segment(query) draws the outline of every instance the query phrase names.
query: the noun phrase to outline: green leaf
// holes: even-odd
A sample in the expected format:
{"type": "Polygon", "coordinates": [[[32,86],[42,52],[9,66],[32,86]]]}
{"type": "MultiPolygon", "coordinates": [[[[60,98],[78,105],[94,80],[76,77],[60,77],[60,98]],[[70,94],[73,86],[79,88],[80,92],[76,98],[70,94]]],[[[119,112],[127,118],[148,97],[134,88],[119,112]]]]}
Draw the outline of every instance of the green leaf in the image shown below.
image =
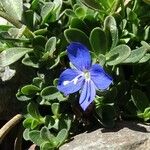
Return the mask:
{"type": "Polygon", "coordinates": [[[100,10],[100,8],[101,8],[99,3],[95,0],[82,0],[80,1],[88,7],[92,9],[100,10]]]}
{"type": "Polygon", "coordinates": [[[61,129],[60,124],[61,123],[60,119],[56,118],[55,119],[55,124],[53,125],[53,129],[57,130],[57,131],[61,129]]]}
{"type": "Polygon", "coordinates": [[[33,119],[31,124],[31,128],[32,130],[39,126],[40,125],[42,124],[36,119],[33,119]]]}
{"type": "Polygon", "coordinates": [[[148,50],[150,50],[150,44],[146,43],[148,42],[142,41],[141,40],[141,44],[148,50]]]}
{"type": "Polygon", "coordinates": [[[93,29],[90,34],[90,42],[94,51],[96,55],[103,54],[107,53],[106,52],[107,46],[107,41],[105,33],[101,28],[97,27],[93,29]]]}
{"type": "Polygon", "coordinates": [[[46,116],[45,119],[45,124],[49,130],[50,129],[51,129],[55,123],[55,119],[51,116],[46,116]]]}
{"type": "Polygon", "coordinates": [[[150,5],[150,0],[142,0],[149,5],[150,5]]]}
{"type": "Polygon", "coordinates": [[[57,117],[53,116],[55,117],[55,123],[52,128],[57,130],[66,129],[69,131],[69,130],[71,126],[71,120],[66,116],[62,114],[61,114],[57,117]]]}
{"type": "Polygon", "coordinates": [[[103,102],[106,104],[110,104],[114,103],[115,100],[117,95],[117,88],[116,87],[112,87],[108,92],[107,90],[106,96],[105,94],[103,102]]]}
{"type": "Polygon", "coordinates": [[[63,144],[63,142],[67,139],[68,135],[68,130],[67,129],[63,129],[60,131],[59,132],[56,138],[59,143],[59,146],[63,144]]]}
{"type": "Polygon", "coordinates": [[[104,55],[100,54],[99,56],[98,54],[98,57],[96,61],[97,64],[98,62],[101,66],[105,66],[104,65],[106,61],[106,59],[104,55]]]}
{"type": "Polygon", "coordinates": [[[45,141],[53,141],[55,137],[53,134],[51,134],[48,128],[44,126],[41,130],[40,135],[45,141]]]}
{"type": "Polygon", "coordinates": [[[129,48],[127,45],[122,45],[124,44],[120,45],[114,48],[110,51],[106,55],[107,64],[111,66],[114,65],[120,64],[121,63],[126,59],[127,59],[131,52],[130,46],[129,48]]]}
{"type": "Polygon", "coordinates": [[[138,24],[138,18],[137,14],[128,7],[127,8],[127,18],[132,22],[130,23],[138,24]]]}
{"type": "Polygon", "coordinates": [[[80,6],[81,8],[81,5],[77,3],[73,5],[73,10],[75,13],[75,10],[79,8],[80,6]]]}
{"type": "Polygon", "coordinates": [[[35,130],[31,131],[30,130],[29,136],[30,140],[34,143],[39,146],[44,142],[46,141],[42,138],[41,139],[40,132],[41,131],[35,130]]]}
{"type": "Polygon", "coordinates": [[[40,88],[34,85],[30,84],[31,85],[27,85],[21,88],[21,92],[26,95],[33,95],[40,91],[40,88]]]}
{"type": "Polygon", "coordinates": [[[22,58],[22,63],[27,66],[30,66],[34,68],[39,68],[39,64],[36,62],[35,62],[32,60],[31,59],[27,53],[23,59],[22,58]]]}
{"type": "Polygon", "coordinates": [[[53,143],[51,142],[45,142],[40,145],[40,150],[54,150],[56,147],[57,146],[53,143]]]}
{"type": "Polygon", "coordinates": [[[45,46],[45,51],[48,52],[49,52],[49,56],[51,56],[52,57],[54,52],[56,49],[56,41],[57,43],[56,37],[51,37],[47,42],[45,46]]]}
{"type": "Polygon", "coordinates": [[[143,117],[145,121],[146,121],[150,120],[150,107],[148,107],[144,110],[143,117]]]}
{"type": "Polygon", "coordinates": [[[150,107],[149,107],[145,109],[143,113],[139,112],[137,112],[138,117],[144,119],[144,121],[149,121],[150,119],[150,107]]]}
{"type": "Polygon", "coordinates": [[[33,118],[30,117],[26,118],[23,122],[23,126],[26,128],[31,128],[32,121],[35,120],[33,118]]]}
{"type": "Polygon", "coordinates": [[[149,101],[147,97],[144,92],[140,91],[142,90],[135,89],[131,91],[131,97],[134,104],[140,112],[144,112],[145,108],[149,107],[150,105],[149,101]]]}
{"type": "Polygon", "coordinates": [[[52,14],[51,13],[54,8],[54,4],[52,2],[49,2],[45,3],[45,4],[42,8],[41,13],[42,19],[42,21],[43,19],[42,24],[48,21],[49,18],[52,14]]]}
{"type": "Polygon", "coordinates": [[[83,7],[79,7],[75,10],[75,14],[80,18],[84,18],[86,14],[86,12],[84,8],[83,7]]]}
{"type": "Polygon", "coordinates": [[[37,105],[34,103],[29,103],[27,107],[27,110],[32,117],[38,120],[40,120],[42,118],[39,112],[37,105]]]}
{"type": "MultiPolygon", "coordinates": [[[[34,51],[35,53],[36,48],[40,47],[39,48],[37,53],[40,53],[42,50],[43,49],[45,48],[45,45],[47,41],[45,37],[41,35],[36,35],[38,36],[34,37],[32,43],[33,43],[34,51]]],[[[38,57],[38,54],[37,55],[38,57]]]]}
{"type": "Polygon", "coordinates": [[[52,111],[52,112],[56,117],[59,113],[60,106],[59,103],[53,103],[51,107],[52,111]]]}
{"type": "Polygon", "coordinates": [[[41,91],[40,95],[43,97],[43,98],[51,100],[56,99],[58,96],[59,92],[56,87],[52,86],[50,86],[45,88],[41,91]]]}
{"type": "Polygon", "coordinates": [[[61,8],[62,6],[62,2],[63,4],[62,0],[54,0],[53,2],[55,6],[55,7],[53,11],[53,16],[51,20],[51,21],[55,21],[59,19],[60,15],[61,8]]]}
{"type": "Polygon", "coordinates": [[[68,117],[69,118],[64,118],[65,123],[67,127],[66,129],[69,131],[71,127],[71,123],[72,123],[71,119],[68,117]]]}
{"type": "Polygon", "coordinates": [[[64,57],[66,55],[66,51],[64,51],[60,53],[56,59],[54,59],[54,60],[49,68],[49,69],[53,69],[54,68],[59,64],[61,57],[64,57]]]}
{"type": "Polygon", "coordinates": [[[33,10],[37,10],[37,9],[39,5],[39,0],[33,0],[31,4],[31,9],[33,10]]]}
{"type": "Polygon", "coordinates": [[[44,6],[42,8],[41,12],[42,20],[43,18],[42,24],[48,22],[56,22],[54,21],[58,20],[60,13],[60,12],[62,5],[62,0],[55,0],[52,2],[46,2],[44,6]]]}
{"type": "Polygon", "coordinates": [[[28,10],[24,11],[24,14],[23,14],[26,26],[31,29],[33,29],[35,21],[34,23],[34,11],[32,10],[28,10]]]}
{"type": "Polygon", "coordinates": [[[34,34],[38,36],[39,35],[43,35],[47,34],[48,30],[48,28],[46,26],[45,28],[39,29],[35,31],[34,30],[34,34]]]}
{"type": "Polygon", "coordinates": [[[3,67],[7,66],[15,62],[25,55],[25,54],[30,52],[34,50],[30,48],[15,47],[12,48],[9,48],[5,50],[0,53],[0,66],[3,67]]]}
{"type": "Polygon", "coordinates": [[[18,32],[21,30],[17,28],[10,28],[8,32],[11,37],[16,38],[17,38],[19,34],[21,35],[22,34],[18,32]]]}
{"type": "Polygon", "coordinates": [[[29,140],[30,140],[29,134],[30,130],[29,129],[25,129],[23,133],[23,137],[26,141],[29,140]]]}
{"type": "Polygon", "coordinates": [[[43,78],[41,77],[37,77],[33,78],[33,85],[38,86],[36,87],[42,88],[44,82],[45,82],[43,78]]]}
{"type": "Polygon", "coordinates": [[[76,17],[76,16],[73,10],[70,9],[66,9],[65,12],[66,15],[70,17],[76,17]]]}
{"type": "Polygon", "coordinates": [[[104,22],[104,29],[106,32],[109,31],[111,35],[112,42],[111,49],[115,47],[117,45],[118,41],[118,31],[115,19],[113,16],[107,16],[104,22]]]}
{"type": "Polygon", "coordinates": [[[2,6],[8,15],[13,18],[19,20],[21,20],[23,11],[23,0],[1,0],[0,2],[2,5],[2,6]]]}
{"type": "Polygon", "coordinates": [[[101,5],[105,7],[105,10],[109,9],[113,9],[113,8],[115,4],[115,0],[104,0],[106,1],[101,1],[101,5]]]}
{"type": "Polygon", "coordinates": [[[16,96],[19,101],[28,101],[32,99],[32,97],[26,96],[22,93],[20,92],[22,91],[18,91],[18,94],[17,92],[16,96]]]}
{"type": "Polygon", "coordinates": [[[9,29],[13,27],[9,25],[0,25],[0,33],[3,32],[8,32],[9,29]]]}
{"type": "Polygon", "coordinates": [[[102,106],[97,108],[96,111],[96,112],[99,117],[98,119],[99,121],[104,127],[111,128],[115,125],[115,120],[114,122],[115,115],[115,111],[113,107],[114,106],[108,105],[104,105],[102,106]]]}
{"type": "Polygon", "coordinates": [[[72,29],[66,29],[64,32],[65,37],[66,39],[69,43],[72,42],[79,42],[83,44],[89,48],[90,50],[91,48],[88,37],[85,33],[80,30],[75,28],[70,28],[72,29]]]}
{"type": "Polygon", "coordinates": [[[57,88],[53,86],[50,86],[45,88],[41,91],[40,96],[41,94],[42,98],[49,100],[51,100],[58,99],[60,101],[62,101],[66,99],[66,98],[62,96],[62,95],[58,90],[57,88]]]}
{"type": "Polygon", "coordinates": [[[150,57],[150,54],[148,53],[146,55],[145,53],[145,57],[144,55],[143,58],[138,62],[140,63],[144,63],[148,61],[149,61],[150,57]]]}
{"type": "Polygon", "coordinates": [[[131,53],[128,58],[124,61],[122,62],[125,63],[135,63],[141,60],[144,55],[146,54],[147,50],[144,46],[141,47],[131,51],[131,53]]]}
{"type": "Polygon", "coordinates": [[[87,32],[88,28],[86,23],[85,25],[85,22],[82,20],[76,17],[75,17],[71,19],[70,27],[72,28],[76,28],[85,32],[87,32]]]}

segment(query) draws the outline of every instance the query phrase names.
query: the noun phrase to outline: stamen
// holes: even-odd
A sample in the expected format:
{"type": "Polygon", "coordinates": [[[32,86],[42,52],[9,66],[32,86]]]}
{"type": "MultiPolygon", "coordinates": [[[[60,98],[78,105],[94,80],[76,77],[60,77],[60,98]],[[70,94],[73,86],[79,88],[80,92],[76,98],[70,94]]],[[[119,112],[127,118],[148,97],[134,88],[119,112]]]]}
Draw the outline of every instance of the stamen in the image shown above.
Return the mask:
{"type": "Polygon", "coordinates": [[[88,81],[90,80],[90,72],[89,71],[85,71],[84,74],[85,79],[88,81]]]}
{"type": "Polygon", "coordinates": [[[70,83],[72,81],[64,81],[63,84],[64,86],[70,83]]]}
{"type": "Polygon", "coordinates": [[[73,79],[73,83],[76,85],[78,81],[79,78],[77,77],[73,79]]]}

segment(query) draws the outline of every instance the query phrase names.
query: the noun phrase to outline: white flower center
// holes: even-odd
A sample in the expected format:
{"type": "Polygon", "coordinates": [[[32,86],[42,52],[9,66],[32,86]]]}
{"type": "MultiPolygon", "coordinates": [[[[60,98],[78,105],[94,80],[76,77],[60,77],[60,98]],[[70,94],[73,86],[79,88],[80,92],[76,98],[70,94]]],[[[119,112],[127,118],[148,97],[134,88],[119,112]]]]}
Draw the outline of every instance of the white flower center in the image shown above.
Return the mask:
{"type": "Polygon", "coordinates": [[[73,79],[69,81],[69,80],[64,81],[63,84],[65,86],[71,83],[74,83],[72,84],[76,85],[80,78],[80,77],[84,77],[86,81],[89,81],[91,79],[90,74],[90,72],[86,70],[87,71],[82,72],[81,74],[77,76],[73,79]]]}
{"type": "Polygon", "coordinates": [[[72,83],[72,81],[74,85],[76,85],[79,79],[82,75],[79,75],[77,76],[72,80],[71,81],[67,80],[63,82],[63,84],[64,86],[70,84],[68,83],[72,83]]]}
{"type": "Polygon", "coordinates": [[[90,72],[88,71],[84,71],[84,76],[86,81],[89,81],[91,77],[90,76],[90,72]]]}

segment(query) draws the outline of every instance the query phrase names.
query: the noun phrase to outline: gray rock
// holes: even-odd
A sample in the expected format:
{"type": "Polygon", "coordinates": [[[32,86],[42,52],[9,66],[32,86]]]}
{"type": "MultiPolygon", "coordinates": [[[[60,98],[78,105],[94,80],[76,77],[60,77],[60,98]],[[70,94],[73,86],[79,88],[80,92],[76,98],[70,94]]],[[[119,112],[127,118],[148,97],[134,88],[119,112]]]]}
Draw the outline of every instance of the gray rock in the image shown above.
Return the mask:
{"type": "Polygon", "coordinates": [[[107,129],[101,128],[89,133],[88,132],[77,135],[73,138],[73,140],[68,143],[64,144],[60,149],[61,150],[150,150],[150,126],[134,122],[119,122],[121,123],[117,123],[115,128],[113,129],[107,129]]]}

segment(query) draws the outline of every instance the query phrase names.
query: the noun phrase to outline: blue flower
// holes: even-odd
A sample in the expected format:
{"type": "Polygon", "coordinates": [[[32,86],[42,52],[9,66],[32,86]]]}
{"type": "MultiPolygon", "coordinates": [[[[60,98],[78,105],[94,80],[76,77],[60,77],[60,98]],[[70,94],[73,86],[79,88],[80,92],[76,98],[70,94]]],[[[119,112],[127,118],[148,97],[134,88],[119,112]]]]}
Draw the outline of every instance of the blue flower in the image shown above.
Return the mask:
{"type": "Polygon", "coordinates": [[[72,42],[67,48],[67,53],[70,61],[75,67],[71,69],[67,69],[63,72],[61,74],[58,83],[58,87],[57,85],[58,90],[62,92],[66,95],[73,93],[74,93],[80,90],[80,96],[79,103],[83,110],[85,110],[94,99],[96,95],[96,90],[98,89],[103,90],[107,89],[112,82],[112,79],[104,70],[99,64],[96,64],[92,65],[91,60],[90,52],[89,51],[83,44],[76,42],[72,42]]]}

